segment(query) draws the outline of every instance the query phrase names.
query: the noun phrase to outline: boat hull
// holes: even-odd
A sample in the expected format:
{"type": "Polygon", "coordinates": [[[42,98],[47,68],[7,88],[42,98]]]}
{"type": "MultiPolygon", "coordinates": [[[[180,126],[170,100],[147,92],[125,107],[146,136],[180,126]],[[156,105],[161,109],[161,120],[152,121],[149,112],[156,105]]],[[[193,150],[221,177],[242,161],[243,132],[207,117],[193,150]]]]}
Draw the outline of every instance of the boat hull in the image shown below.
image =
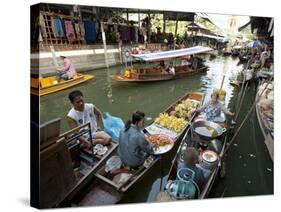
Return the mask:
{"type": "Polygon", "coordinates": [[[56,92],[72,87],[87,81],[94,78],[94,76],[90,75],[81,74],[77,74],[77,76],[73,79],[65,81],[59,83],[55,83],[56,81],[55,76],[38,79],[34,79],[34,77],[31,81],[31,92],[32,94],[42,96],[56,92]]]}
{"type": "Polygon", "coordinates": [[[120,76],[113,76],[112,79],[119,82],[132,82],[134,83],[139,82],[144,83],[142,82],[147,82],[164,81],[169,80],[176,79],[194,74],[203,72],[207,71],[208,67],[205,66],[193,71],[192,69],[186,71],[183,69],[176,71],[175,75],[167,73],[163,74],[159,73],[159,74],[154,73],[152,74],[134,74],[131,78],[120,76]]]}
{"type": "MultiPolygon", "coordinates": [[[[156,157],[150,164],[147,168],[143,166],[132,173],[133,177],[129,181],[122,185],[118,185],[106,177],[105,168],[106,161],[112,156],[118,154],[117,149],[109,155],[108,155],[107,159],[104,159],[99,166],[98,170],[95,174],[95,178],[87,185],[87,189],[79,192],[76,192],[76,196],[72,196],[67,198],[69,206],[75,202],[79,206],[83,206],[106,205],[115,204],[119,202],[123,197],[128,190],[133,188],[135,184],[141,181],[141,179],[145,177],[147,173],[151,171],[156,164],[160,161],[160,157],[156,157]]],[[[188,98],[196,100],[200,102],[200,105],[202,105],[204,98],[204,94],[197,92],[189,92],[167,108],[164,112],[168,113],[180,102],[188,98]]],[[[175,142],[174,148],[177,148],[179,146],[180,142],[186,131],[190,126],[189,122],[185,127],[178,135],[174,140],[175,142]]],[[[166,157],[163,154],[162,157],[166,157]]]]}
{"type": "MultiPolygon", "coordinates": [[[[268,130],[267,129],[262,118],[261,111],[259,104],[256,104],[256,114],[259,124],[260,128],[265,140],[264,141],[265,144],[268,150],[270,156],[273,162],[274,160],[274,140],[272,136],[268,130]]],[[[256,98],[258,98],[258,93],[257,96],[256,98]]]]}

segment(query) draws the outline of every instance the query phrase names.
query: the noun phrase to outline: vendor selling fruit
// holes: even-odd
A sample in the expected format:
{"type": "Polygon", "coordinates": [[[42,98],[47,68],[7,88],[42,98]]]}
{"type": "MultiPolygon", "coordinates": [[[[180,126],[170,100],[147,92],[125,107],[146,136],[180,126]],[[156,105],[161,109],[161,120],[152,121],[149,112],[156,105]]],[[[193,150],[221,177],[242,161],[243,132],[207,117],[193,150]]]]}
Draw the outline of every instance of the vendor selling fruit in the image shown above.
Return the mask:
{"type": "Polygon", "coordinates": [[[220,116],[222,111],[227,115],[234,116],[234,113],[231,112],[226,109],[224,105],[223,105],[218,101],[219,95],[215,92],[211,94],[211,101],[208,102],[201,107],[193,111],[196,112],[200,112],[204,111],[206,114],[206,120],[209,121],[214,121],[215,118],[220,116]]]}

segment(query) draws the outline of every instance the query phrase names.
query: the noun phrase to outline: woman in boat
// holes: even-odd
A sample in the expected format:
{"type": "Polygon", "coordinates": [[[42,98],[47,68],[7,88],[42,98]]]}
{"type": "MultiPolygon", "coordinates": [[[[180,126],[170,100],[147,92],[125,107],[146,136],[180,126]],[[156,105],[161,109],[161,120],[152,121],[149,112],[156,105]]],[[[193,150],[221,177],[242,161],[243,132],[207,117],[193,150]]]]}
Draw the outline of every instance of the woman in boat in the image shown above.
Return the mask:
{"type": "Polygon", "coordinates": [[[138,111],[132,114],[132,120],[130,120],[126,123],[125,128],[124,130],[120,132],[119,141],[119,155],[122,162],[125,166],[129,166],[131,168],[137,168],[142,165],[148,156],[153,153],[153,150],[151,144],[147,141],[145,136],[142,132],[142,130],[144,126],[144,120],[145,114],[142,112],[138,111]]]}
{"type": "Polygon", "coordinates": [[[165,63],[162,59],[162,61],[160,61],[158,68],[160,71],[161,72],[166,72],[165,68],[166,70],[166,66],[165,63]]]}
{"type": "Polygon", "coordinates": [[[173,65],[173,61],[172,63],[171,61],[168,67],[168,73],[171,74],[175,75],[175,69],[173,65]]]}
{"type": "Polygon", "coordinates": [[[58,74],[57,72],[56,78],[58,82],[62,79],[67,80],[72,79],[70,78],[74,78],[72,77],[77,74],[76,69],[75,71],[74,64],[71,62],[72,61],[64,56],[60,56],[60,60],[61,58],[63,61],[63,65],[59,68],[57,68],[58,74]]]}
{"type": "Polygon", "coordinates": [[[195,165],[199,163],[199,154],[197,150],[193,147],[188,147],[183,154],[183,161],[185,162],[179,162],[177,167],[177,171],[178,171],[183,168],[188,168],[192,170],[195,174],[193,179],[200,189],[200,191],[205,181],[203,169],[195,165]]]}
{"type": "Polygon", "coordinates": [[[88,103],[84,103],[82,91],[77,90],[73,91],[72,91],[69,95],[69,99],[73,107],[72,108],[67,115],[67,119],[69,127],[72,129],[84,124],[90,122],[91,129],[92,133],[92,141],[89,140],[90,138],[88,134],[84,136],[79,137],[78,139],[81,143],[81,147],[91,148],[91,142],[90,144],[91,141],[93,145],[98,144],[108,145],[111,140],[111,137],[103,131],[100,131],[100,127],[102,124],[102,115],[99,109],[92,104],[88,103]]]}
{"type": "Polygon", "coordinates": [[[195,110],[195,112],[200,112],[204,111],[206,114],[206,120],[209,121],[215,121],[213,120],[217,117],[220,117],[222,111],[226,114],[232,116],[234,116],[234,113],[231,112],[226,109],[224,105],[223,105],[218,101],[218,97],[219,97],[217,93],[212,93],[211,96],[211,100],[205,104],[201,107],[195,110]]]}

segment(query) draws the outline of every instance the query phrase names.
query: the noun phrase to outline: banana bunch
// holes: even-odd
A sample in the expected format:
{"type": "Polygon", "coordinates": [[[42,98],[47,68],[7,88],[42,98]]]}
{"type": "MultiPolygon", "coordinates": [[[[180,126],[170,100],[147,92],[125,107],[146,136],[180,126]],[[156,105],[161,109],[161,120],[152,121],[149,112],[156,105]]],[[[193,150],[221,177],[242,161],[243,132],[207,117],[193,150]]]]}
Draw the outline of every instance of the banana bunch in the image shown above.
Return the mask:
{"type": "Polygon", "coordinates": [[[168,115],[167,113],[162,113],[155,119],[155,123],[165,128],[175,131],[177,133],[181,132],[181,131],[185,126],[187,122],[182,118],[178,118],[172,115],[168,115]]]}
{"type": "Polygon", "coordinates": [[[176,115],[181,118],[188,119],[190,119],[192,115],[192,111],[197,108],[198,104],[198,103],[188,99],[186,100],[184,100],[175,107],[176,115]]]}

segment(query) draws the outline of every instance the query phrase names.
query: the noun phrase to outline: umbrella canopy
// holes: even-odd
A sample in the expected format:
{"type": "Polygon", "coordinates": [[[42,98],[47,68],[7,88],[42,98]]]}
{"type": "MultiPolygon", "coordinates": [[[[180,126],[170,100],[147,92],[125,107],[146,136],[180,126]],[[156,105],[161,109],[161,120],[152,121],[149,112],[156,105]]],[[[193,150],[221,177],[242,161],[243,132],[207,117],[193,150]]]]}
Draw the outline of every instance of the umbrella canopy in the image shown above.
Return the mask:
{"type": "Polygon", "coordinates": [[[246,47],[253,48],[263,48],[263,44],[259,41],[252,41],[246,45],[248,46],[246,47]]]}
{"type": "Polygon", "coordinates": [[[202,53],[207,52],[212,50],[211,48],[207,47],[200,46],[197,46],[193,47],[181,49],[166,51],[152,53],[142,54],[133,54],[132,56],[138,59],[145,61],[157,61],[174,58],[183,57],[189,55],[202,53]]]}

